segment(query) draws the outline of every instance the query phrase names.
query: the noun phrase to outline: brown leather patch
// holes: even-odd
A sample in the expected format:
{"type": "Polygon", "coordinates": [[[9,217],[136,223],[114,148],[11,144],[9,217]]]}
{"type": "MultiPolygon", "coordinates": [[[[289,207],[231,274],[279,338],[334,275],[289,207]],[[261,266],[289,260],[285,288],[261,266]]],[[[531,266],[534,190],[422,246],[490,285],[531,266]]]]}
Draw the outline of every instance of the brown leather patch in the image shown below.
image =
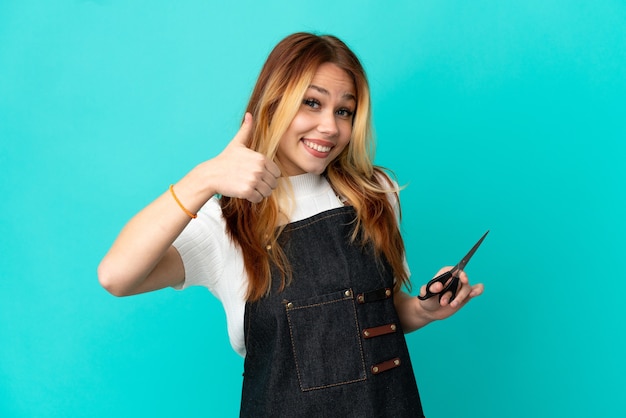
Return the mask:
{"type": "Polygon", "coordinates": [[[381,288],[368,292],[362,293],[357,295],[357,301],[361,304],[378,301],[390,298],[394,291],[390,288],[381,288]]]}
{"type": "Polygon", "coordinates": [[[388,324],[381,326],[370,328],[364,329],[362,332],[364,338],[371,338],[379,336],[393,333],[397,331],[397,325],[392,323],[393,324],[388,324]]]}
{"type": "Polygon", "coordinates": [[[399,358],[395,358],[375,365],[371,367],[371,372],[375,375],[380,373],[400,366],[401,362],[399,358]]]}

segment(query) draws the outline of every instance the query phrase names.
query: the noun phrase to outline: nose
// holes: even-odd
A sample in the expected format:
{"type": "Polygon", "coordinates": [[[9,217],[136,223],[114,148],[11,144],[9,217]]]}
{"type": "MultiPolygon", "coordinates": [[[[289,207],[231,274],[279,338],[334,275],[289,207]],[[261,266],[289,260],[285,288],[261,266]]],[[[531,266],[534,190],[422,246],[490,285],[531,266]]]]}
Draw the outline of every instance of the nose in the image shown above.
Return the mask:
{"type": "Polygon", "coordinates": [[[317,129],[323,135],[328,137],[332,137],[338,135],[338,127],[334,111],[329,111],[321,113],[317,129]]]}

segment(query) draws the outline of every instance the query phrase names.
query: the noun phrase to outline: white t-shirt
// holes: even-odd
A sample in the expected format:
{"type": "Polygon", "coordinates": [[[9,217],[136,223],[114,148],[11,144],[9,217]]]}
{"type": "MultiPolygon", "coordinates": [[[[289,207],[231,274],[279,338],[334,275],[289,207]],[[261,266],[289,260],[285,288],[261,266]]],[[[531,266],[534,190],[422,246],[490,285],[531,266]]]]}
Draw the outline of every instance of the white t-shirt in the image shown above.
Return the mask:
{"type": "MultiPolygon", "coordinates": [[[[244,328],[245,297],[248,279],[245,269],[241,250],[229,239],[218,199],[213,197],[198,211],[198,217],[190,222],[173,244],[180,254],[184,265],[185,275],[185,282],[176,288],[181,289],[191,286],[204,286],[221,301],[225,309],[229,339],[232,347],[240,356],[245,356],[244,328]]],[[[294,200],[290,222],[301,220],[325,211],[343,206],[325,177],[313,174],[304,174],[288,178],[293,188],[294,200]]]]}

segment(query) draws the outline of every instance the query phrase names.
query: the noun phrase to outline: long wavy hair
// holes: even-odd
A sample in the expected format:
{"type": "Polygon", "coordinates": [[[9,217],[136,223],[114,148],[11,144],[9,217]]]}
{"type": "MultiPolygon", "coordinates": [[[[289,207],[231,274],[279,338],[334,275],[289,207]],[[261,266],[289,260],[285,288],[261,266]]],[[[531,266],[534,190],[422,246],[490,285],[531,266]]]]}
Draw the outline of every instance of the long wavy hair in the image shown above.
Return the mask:
{"type": "MultiPolygon", "coordinates": [[[[325,63],[332,63],[345,71],[353,79],[357,100],[350,142],[338,157],[331,162],[324,173],[335,192],[354,207],[357,217],[352,240],[360,239],[363,245],[372,243],[378,256],[383,255],[392,268],[398,289],[404,284],[409,285],[408,276],[404,263],[404,245],[398,226],[398,218],[389,194],[398,192],[383,168],[373,165],[373,137],[371,123],[370,94],[366,74],[356,55],[338,38],[328,35],[320,36],[308,33],[295,33],[280,41],[269,55],[260,73],[247,107],[254,120],[249,147],[271,159],[275,157],[280,140],[301,106],[305,95],[319,66],[325,63]]],[[[246,272],[249,278],[247,293],[247,301],[257,301],[268,293],[271,287],[271,264],[275,265],[282,275],[281,290],[292,279],[289,263],[277,240],[288,214],[284,212],[291,193],[287,182],[281,181],[271,196],[256,204],[246,200],[223,196],[220,201],[229,235],[242,250],[246,272]]]]}

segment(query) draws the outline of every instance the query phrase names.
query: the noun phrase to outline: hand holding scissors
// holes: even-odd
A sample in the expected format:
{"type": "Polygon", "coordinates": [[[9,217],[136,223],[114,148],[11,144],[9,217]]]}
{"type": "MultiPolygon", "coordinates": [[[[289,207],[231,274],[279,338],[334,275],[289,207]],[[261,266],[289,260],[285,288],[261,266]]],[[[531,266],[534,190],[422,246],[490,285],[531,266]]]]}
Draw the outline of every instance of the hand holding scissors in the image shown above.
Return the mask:
{"type": "Polygon", "coordinates": [[[423,296],[418,296],[418,299],[422,300],[426,300],[434,296],[439,294],[439,301],[447,291],[451,293],[449,301],[450,303],[455,298],[459,285],[459,274],[465,267],[482,242],[489,232],[488,230],[463,258],[459,263],[450,270],[434,278],[427,283],[426,288],[426,294],[423,296]],[[431,292],[431,286],[436,283],[440,283],[443,287],[439,292],[431,292]]]}

